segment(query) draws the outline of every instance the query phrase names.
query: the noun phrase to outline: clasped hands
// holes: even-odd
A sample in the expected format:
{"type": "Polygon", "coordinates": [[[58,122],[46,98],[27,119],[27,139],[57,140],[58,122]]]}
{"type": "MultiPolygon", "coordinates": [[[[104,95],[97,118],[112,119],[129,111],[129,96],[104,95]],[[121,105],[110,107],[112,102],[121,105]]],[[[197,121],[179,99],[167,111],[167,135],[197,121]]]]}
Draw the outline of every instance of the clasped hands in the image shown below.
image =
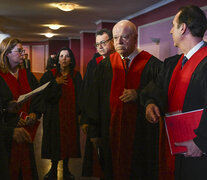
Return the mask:
{"type": "MultiPolygon", "coordinates": [[[[187,149],[186,153],[183,155],[186,157],[198,157],[202,156],[203,153],[199,148],[194,142],[193,140],[191,140],[183,142],[175,143],[175,146],[185,146],[187,149]]],[[[158,123],[161,118],[159,107],[154,104],[148,104],[146,108],[146,119],[151,123],[158,123]]]]}

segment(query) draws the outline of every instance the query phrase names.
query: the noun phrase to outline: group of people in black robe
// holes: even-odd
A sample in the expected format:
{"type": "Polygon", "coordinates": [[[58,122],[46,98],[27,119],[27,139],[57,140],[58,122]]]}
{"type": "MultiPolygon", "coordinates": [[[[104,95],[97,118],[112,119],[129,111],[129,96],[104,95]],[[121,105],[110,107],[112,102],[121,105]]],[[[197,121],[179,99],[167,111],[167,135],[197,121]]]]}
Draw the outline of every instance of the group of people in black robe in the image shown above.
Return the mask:
{"type": "Polygon", "coordinates": [[[206,131],[207,125],[206,105],[207,97],[206,65],[207,59],[207,43],[202,40],[207,27],[207,20],[205,14],[199,7],[191,5],[180,8],[172,23],[171,34],[176,47],[180,48],[183,53],[166,59],[164,63],[149,53],[136,47],[138,36],[135,24],[127,20],[121,20],[114,26],[112,32],[106,29],[102,29],[96,33],[96,44],[97,52],[89,63],[83,81],[79,72],[75,70],[75,58],[70,48],[62,48],[57,55],[56,61],[58,62],[55,67],[48,69],[38,82],[30,70],[21,67],[24,53],[21,41],[14,38],[5,38],[0,45],[0,117],[0,151],[0,172],[4,179],[39,179],[34,158],[33,139],[31,132],[38,127],[40,117],[43,113],[42,158],[51,160],[51,167],[44,179],[57,179],[57,168],[59,160],[63,160],[63,179],[75,180],[68,167],[68,162],[70,157],[80,157],[79,128],[87,135],[82,171],[82,175],[88,177],[96,176],[106,180],[164,180],[169,179],[184,180],[205,179],[207,170],[207,135],[206,131]],[[196,137],[188,141],[176,143],[177,146],[186,146],[187,150],[185,154],[171,155],[167,140],[162,117],[167,113],[191,111],[204,108],[199,125],[195,131],[196,137]],[[51,82],[42,92],[23,103],[17,103],[17,98],[48,82],[51,82]],[[188,59],[186,63],[182,63],[184,56],[188,59]]]}
{"type": "MultiPolygon", "coordinates": [[[[87,139],[83,167],[83,176],[92,176],[96,174],[93,165],[86,162],[94,158],[99,161],[104,179],[122,180],[157,180],[175,179],[178,180],[192,180],[197,179],[201,180],[206,178],[207,163],[206,148],[207,147],[206,136],[207,121],[206,116],[206,63],[207,43],[202,40],[207,27],[207,20],[204,12],[197,6],[190,5],[180,8],[173,20],[170,33],[173,37],[174,45],[182,50],[183,54],[167,58],[163,63],[149,53],[140,50],[136,48],[137,38],[137,31],[135,25],[131,22],[127,20],[123,20],[117,23],[113,28],[113,40],[115,51],[99,62],[95,55],[93,59],[88,65],[87,71],[84,81],[84,87],[87,92],[84,101],[84,121],[82,125],[83,130],[87,132],[87,139]],[[203,114],[198,127],[195,131],[196,137],[188,141],[176,143],[176,146],[184,146],[188,149],[185,154],[181,154],[171,155],[166,137],[163,117],[166,113],[194,111],[193,110],[204,108],[203,114]],[[186,63],[182,63],[184,55],[189,59],[186,63]],[[90,149],[97,150],[95,156],[90,149]],[[95,148],[87,146],[92,142],[95,148]],[[90,68],[92,62],[95,67],[91,69],[90,68]]],[[[98,42],[96,37],[96,46],[104,48],[106,40],[98,42]]],[[[102,177],[101,173],[98,177],[102,177]]]]}
{"type": "Polygon", "coordinates": [[[0,126],[0,137],[1,141],[0,146],[1,150],[0,157],[0,166],[1,178],[7,180],[11,179],[13,180],[18,179],[35,180],[39,179],[36,166],[33,145],[33,141],[35,136],[35,132],[39,125],[39,120],[43,113],[43,127],[42,150],[42,158],[51,159],[52,164],[50,169],[43,179],[57,179],[57,166],[59,161],[63,159],[63,178],[69,180],[75,179],[68,168],[68,162],[70,157],[80,157],[79,132],[79,128],[78,121],[80,113],[80,108],[78,102],[82,80],[80,73],[74,69],[75,65],[75,59],[72,51],[68,48],[62,48],[57,55],[58,61],[57,67],[49,70],[43,75],[39,83],[30,70],[24,66],[24,52],[21,40],[10,37],[3,40],[0,46],[0,51],[1,55],[0,62],[0,113],[1,117],[0,126]],[[42,92],[25,101],[19,102],[18,99],[20,95],[26,94],[48,82],[49,84],[42,92]]]}

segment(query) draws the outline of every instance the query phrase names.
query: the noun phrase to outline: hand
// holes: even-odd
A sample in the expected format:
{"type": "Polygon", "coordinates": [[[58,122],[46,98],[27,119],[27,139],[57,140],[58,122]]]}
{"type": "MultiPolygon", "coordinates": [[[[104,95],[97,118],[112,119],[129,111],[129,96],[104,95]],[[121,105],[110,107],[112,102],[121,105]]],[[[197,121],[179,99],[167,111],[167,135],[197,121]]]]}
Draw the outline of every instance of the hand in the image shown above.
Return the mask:
{"type": "Polygon", "coordinates": [[[202,156],[203,153],[194,142],[193,140],[191,140],[187,141],[178,143],[175,143],[175,146],[186,146],[187,150],[187,152],[183,155],[186,157],[198,157],[202,156]]]}
{"type": "Polygon", "coordinates": [[[8,104],[7,111],[10,113],[16,113],[21,109],[22,105],[21,103],[17,103],[17,101],[13,100],[14,101],[10,101],[8,104]]]}
{"type": "Polygon", "coordinates": [[[23,128],[15,128],[14,131],[13,135],[13,139],[18,143],[30,143],[32,142],[30,134],[23,128]]]}
{"type": "Polygon", "coordinates": [[[159,106],[157,106],[154,104],[148,104],[146,108],[146,119],[151,123],[157,123],[161,117],[160,115],[160,111],[158,107],[159,106]]]}
{"type": "Polygon", "coordinates": [[[123,94],[118,98],[125,103],[132,101],[138,100],[137,99],[137,93],[135,89],[124,89],[123,94]]]}
{"type": "Polygon", "coordinates": [[[82,123],[81,128],[84,134],[87,134],[88,128],[88,124],[83,124],[82,123]]]}
{"type": "Polygon", "coordinates": [[[56,80],[57,84],[62,84],[67,85],[68,82],[67,77],[68,76],[59,76],[61,77],[57,77],[56,80]]]}
{"type": "Polygon", "coordinates": [[[26,123],[25,119],[21,118],[20,119],[18,122],[17,127],[22,127],[26,125],[26,123]]]}
{"type": "Polygon", "coordinates": [[[26,121],[26,125],[31,126],[33,126],[37,120],[37,117],[35,113],[31,113],[27,116],[26,121]]]}

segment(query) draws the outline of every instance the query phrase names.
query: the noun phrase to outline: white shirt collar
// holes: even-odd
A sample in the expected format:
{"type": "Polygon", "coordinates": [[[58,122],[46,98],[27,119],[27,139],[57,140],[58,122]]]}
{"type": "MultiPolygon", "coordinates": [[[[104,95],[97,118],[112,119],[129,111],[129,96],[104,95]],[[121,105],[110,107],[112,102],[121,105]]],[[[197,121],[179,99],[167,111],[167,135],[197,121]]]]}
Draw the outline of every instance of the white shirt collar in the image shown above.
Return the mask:
{"type": "Polygon", "coordinates": [[[127,57],[125,57],[121,56],[122,59],[126,58],[130,59],[129,63],[129,67],[132,61],[137,55],[139,52],[137,48],[135,48],[135,50],[127,57]]]}
{"type": "Polygon", "coordinates": [[[189,51],[185,56],[189,59],[191,58],[193,54],[194,54],[204,45],[204,41],[202,41],[200,42],[189,51]]]}

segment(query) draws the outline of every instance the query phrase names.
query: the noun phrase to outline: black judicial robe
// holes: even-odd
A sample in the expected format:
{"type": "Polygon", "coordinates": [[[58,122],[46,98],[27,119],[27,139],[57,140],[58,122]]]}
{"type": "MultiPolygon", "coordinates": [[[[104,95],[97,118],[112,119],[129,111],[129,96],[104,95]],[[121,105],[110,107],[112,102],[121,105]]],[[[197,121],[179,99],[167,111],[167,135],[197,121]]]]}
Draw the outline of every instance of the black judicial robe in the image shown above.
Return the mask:
{"type": "MultiPolygon", "coordinates": [[[[5,111],[3,115],[3,125],[2,129],[3,129],[2,135],[3,141],[5,144],[6,152],[8,155],[8,159],[10,159],[13,137],[13,129],[16,128],[17,124],[19,120],[19,114],[15,113],[9,113],[5,111]]],[[[3,108],[6,108],[8,103],[9,102],[13,100],[14,100],[14,96],[13,92],[16,91],[15,93],[19,92],[18,91],[17,89],[12,92],[10,88],[13,88],[11,83],[8,85],[9,80],[6,81],[4,78],[10,77],[6,74],[1,74],[0,77],[0,99],[3,99],[3,108]]],[[[40,96],[38,95],[31,99],[29,110],[28,114],[32,112],[36,113],[38,118],[40,118],[42,107],[40,103],[40,96]]],[[[31,166],[32,168],[32,176],[34,180],[38,179],[38,177],[34,155],[33,144],[28,144],[30,152],[29,153],[31,166]]],[[[38,82],[34,76],[31,72],[23,69],[18,70],[21,71],[26,71],[26,73],[25,73],[27,77],[25,77],[28,81],[30,88],[33,89],[37,88],[39,86],[38,82]]]]}
{"type": "MultiPolygon", "coordinates": [[[[206,132],[207,124],[207,113],[206,109],[207,101],[207,57],[205,57],[198,65],[192,75],[190,81],[185,97],[182,111],[185,112],[194,110],[204,108],[204,112],[201,119],[199,126],[195,131],[197,137],[193,140],[201,150],[206,153],[207,151],[207,130],[206,132]]],[[[151,82],[145,89],[141,94],[141,103],[146,106],[150,103],[157,104],[160,108],[163,115],[167,109],[167,101],[168,89],[172,74],[179,60],[180,56],[175,56],[169,58],[165,60],[160,74],[156,82],[151,82]]],[[[195,158],[191,157],[187,157],[187,158],[182,155],[175,155],[175,180],[186,179],[184,180],[206,179],[207,165],[207,157],[205,154],[201,157],[195,158]]]]}
{"type": "MultiPolygon", "coordinates": [[[[147,152],[147,148],[150,148],[153,158],[150,163],[157,164],[158,160],[157,153],[158,155],[158,126],[156,125],[152,126],[152,125],[145,122],[144,108],[140,105],[139,100],[139,93],[151,80],[156,78],[159,71],[161,63],[158,59],[146,52],[142,50],[135,58],[130,66],[128,73],[132,75],[134,73],[138,73],[136,77],[130,76],[129,82],[131,82],[131,86],[133,86],[134,81],[138,81],[135,89],[137,90],[138,95],[138,99],[136,102],[128,103],[130,107],[136,108],[133,111],[138,113],[134,114],[133,115],[132,108],[128,108],[124,113],[132,115],[136,117],[135,124],[128,124],[124,122],[123,126],[130,129],[132,137],[131,139],[127,134],[122,134],[121,137],[116,136],[119,132],[117,130],[120,128],[116,124],[117,121],[111,122],[111,117],[116,114],[111,113],[111,109],[110,98],[114,98],[111,96],[112,86],[114,87],[114,92],[116,92],[116,88],[113,83],[114,81],[119,87],[119,83],[123,85],[124,83],[123,81],[125,78],[118,78],[121,72],[123,77],[124,69],[121,65],[122,62],[120,56],[118,57],[118,53],[114,53],[100,62],[97,68],[95,77],[96,77],[91,93],[90,97],[91,103],[88,107],[88,112],[90,123],[96,126],[96,134],[92,134],[96,137],[101,137],[103,147],[104,167],[104,178],[108,180],[113,178],[117,179],[119,172],[120,174],[125,173],[122,171],[127,171],[127,179],[129,179],[129,174],[131,173],[131,179],[137,179],[138,176],[143,176],[140,174],[136,175],[136,171],[142,172],[142,170],[145,159],[139,159],[141,152],[143,157],[149,156],[147,152]],[[124,135],[125,142],[121,142],[123,149],[126,154],[119,157],[124,156],[129,159],[131,159],[132,167],[130,172],[129,168],[124,170],[125,162],[120,162],[118,166],[120,166],[120,171],[114,175],[112,156],[112,150],[115,150],[114,152],[116,155],[116,151],[112,146],[117,142],[111,143],[113,141],[111,133],[111,123],[115,123],[115,128],[113,130],[117,139],[122,139],[124,135]],[[114,57],[119,58],[118,67],[114,66],[114,57]],[[143,154],[140,148],[140,144],[146,148],[143,154]],[[145,132],[149,131],[153,130],[152,134],[148,136],[145,132]],[[136,72],[136,70],[139,66],[143,66],[140,71],[136,72]],[[132,149],[128,147],[128,141],[133,147],[132,149]],[[142,142],[142,138],[150,140],[149,142],[143,141],[142,142]],[[143,60],[143,63],[140,64],[138,63],[143,60]],[[143,133],[139,132],[143,128],[143,133]],[[126,152],[128,149],[132,152],[126,152]],[[112,69],[112,62],[114,67],[112,69]],[[116,78],[112,77],[116,75],[116,78]],[[135,80],[138,78],[140,80],[135,80]],[[137,165],[140,163],[142,165],[137,165]]],[[[123,86],[120,90],[118,86],[117,91],[123,92],[123,86]]],[[[155,171],[157,173],[155,170],[149,169],[150,173],[155,171]]],[[[126,119],[128,121],[126,116],[124,116],[122,120],[126,119]]],[[[123,116],[121,112],[117,116],[123,116]]],[[[150,167],[152,168],[157,170],[157,167],[150,167]]],[[[126,177],[118,177],[121,178],[126,179],[126,177]]],[[[130,87],[130,83],[129,83],[127,88],[130,87]]],[[[121,95],[119,93],[118,97],[121,95]]],[[[115,108],[118,110],[120,108],[115,108]]]]}
{"type": "Polygon", "coordinates": [[[1,178],[7,180],[11,179],[10,178],[9,167],[8,153],[6,149],[5,141],[5,137],[9,137],[11,138],[13,134],[13,129],[15,128],[6,127],[6,125],[4,123],[4,114],[3,109],[7,108],[6,107],[2,107],[6,105],[6,104],[1,97],[0,102],[0,170],[1,178]]]}
{"type": "Polygon", "coordinates": [[[95,159],[94,154],[96,153],[94,150],[93,144],[90,140],[91,137],[93,137],[94,129],[96,127],[90,124],[89,124],[87,115],[86,110],[89,103],[90,105],[89,95],[90,89],[93,83],[95,74],[95,70],[101,59],[102,61],[103,57],[98,53],[95,53],[93,57],[89,62],[87,66],[86,72],[84,78],[81,88],[80,104],[81,108],[81,119],[80,124],[88,124],[88,130],[86,139],[84,155],[83,160],[82,172],[82,176],[90,177],[91,176],[99,176],[99,172],[93,172],[98,170],[96,169],[94,169],[94,164],[97,168],[98,166],[94,161],[95,159]]]}
{"type": "Polygon", "coordinates": [[[42,149],[42,158],[55,160],[56,161],[71,157],[80,157],[79,128],[78,124],[77,117],[80,113],[80,108],[78,102],[82,80],[80,73],[74,70],[73,75],[68,74],[68,85],[58,85],[55,79],[56,77],[56,69],[51,69],[46,72],[41,78],[40,83],[43,84],[50,81],[50,83],[43,93],[43,97],[42,102],[45,110],[43,120],[43,126],[42,149]],[[70,99],[65,98],[65,103],[70,103],[71,101],[71,107],[74,107],[72,114],[69,113],[70,110],[67,110],[63,100],[61,96],[66,96],[68,86],[72,86],[70,87],[75,89],[72,93],[75,97],[69,97],[70,99]],[[63,122],[61,125],[62,120],[66,122],[67,128],[72,128],[68,127],[68,123],[72,124],[74,128],[70,131],[65,131],[65,127],[62,126],[63,122]],[[65,137],[66,132],[68,134],[68,138],[66,142],[65,139],[60,137],[65,137]],[[61,112],[65,111],[62,116],[60,116],[61,112]],[[73,102],[72,99],[76,99],[73,102]],[[69,80],[71,84],[69,84],[69,80]],[[71,152],[71,154],[67,154],[71,152]]]}

